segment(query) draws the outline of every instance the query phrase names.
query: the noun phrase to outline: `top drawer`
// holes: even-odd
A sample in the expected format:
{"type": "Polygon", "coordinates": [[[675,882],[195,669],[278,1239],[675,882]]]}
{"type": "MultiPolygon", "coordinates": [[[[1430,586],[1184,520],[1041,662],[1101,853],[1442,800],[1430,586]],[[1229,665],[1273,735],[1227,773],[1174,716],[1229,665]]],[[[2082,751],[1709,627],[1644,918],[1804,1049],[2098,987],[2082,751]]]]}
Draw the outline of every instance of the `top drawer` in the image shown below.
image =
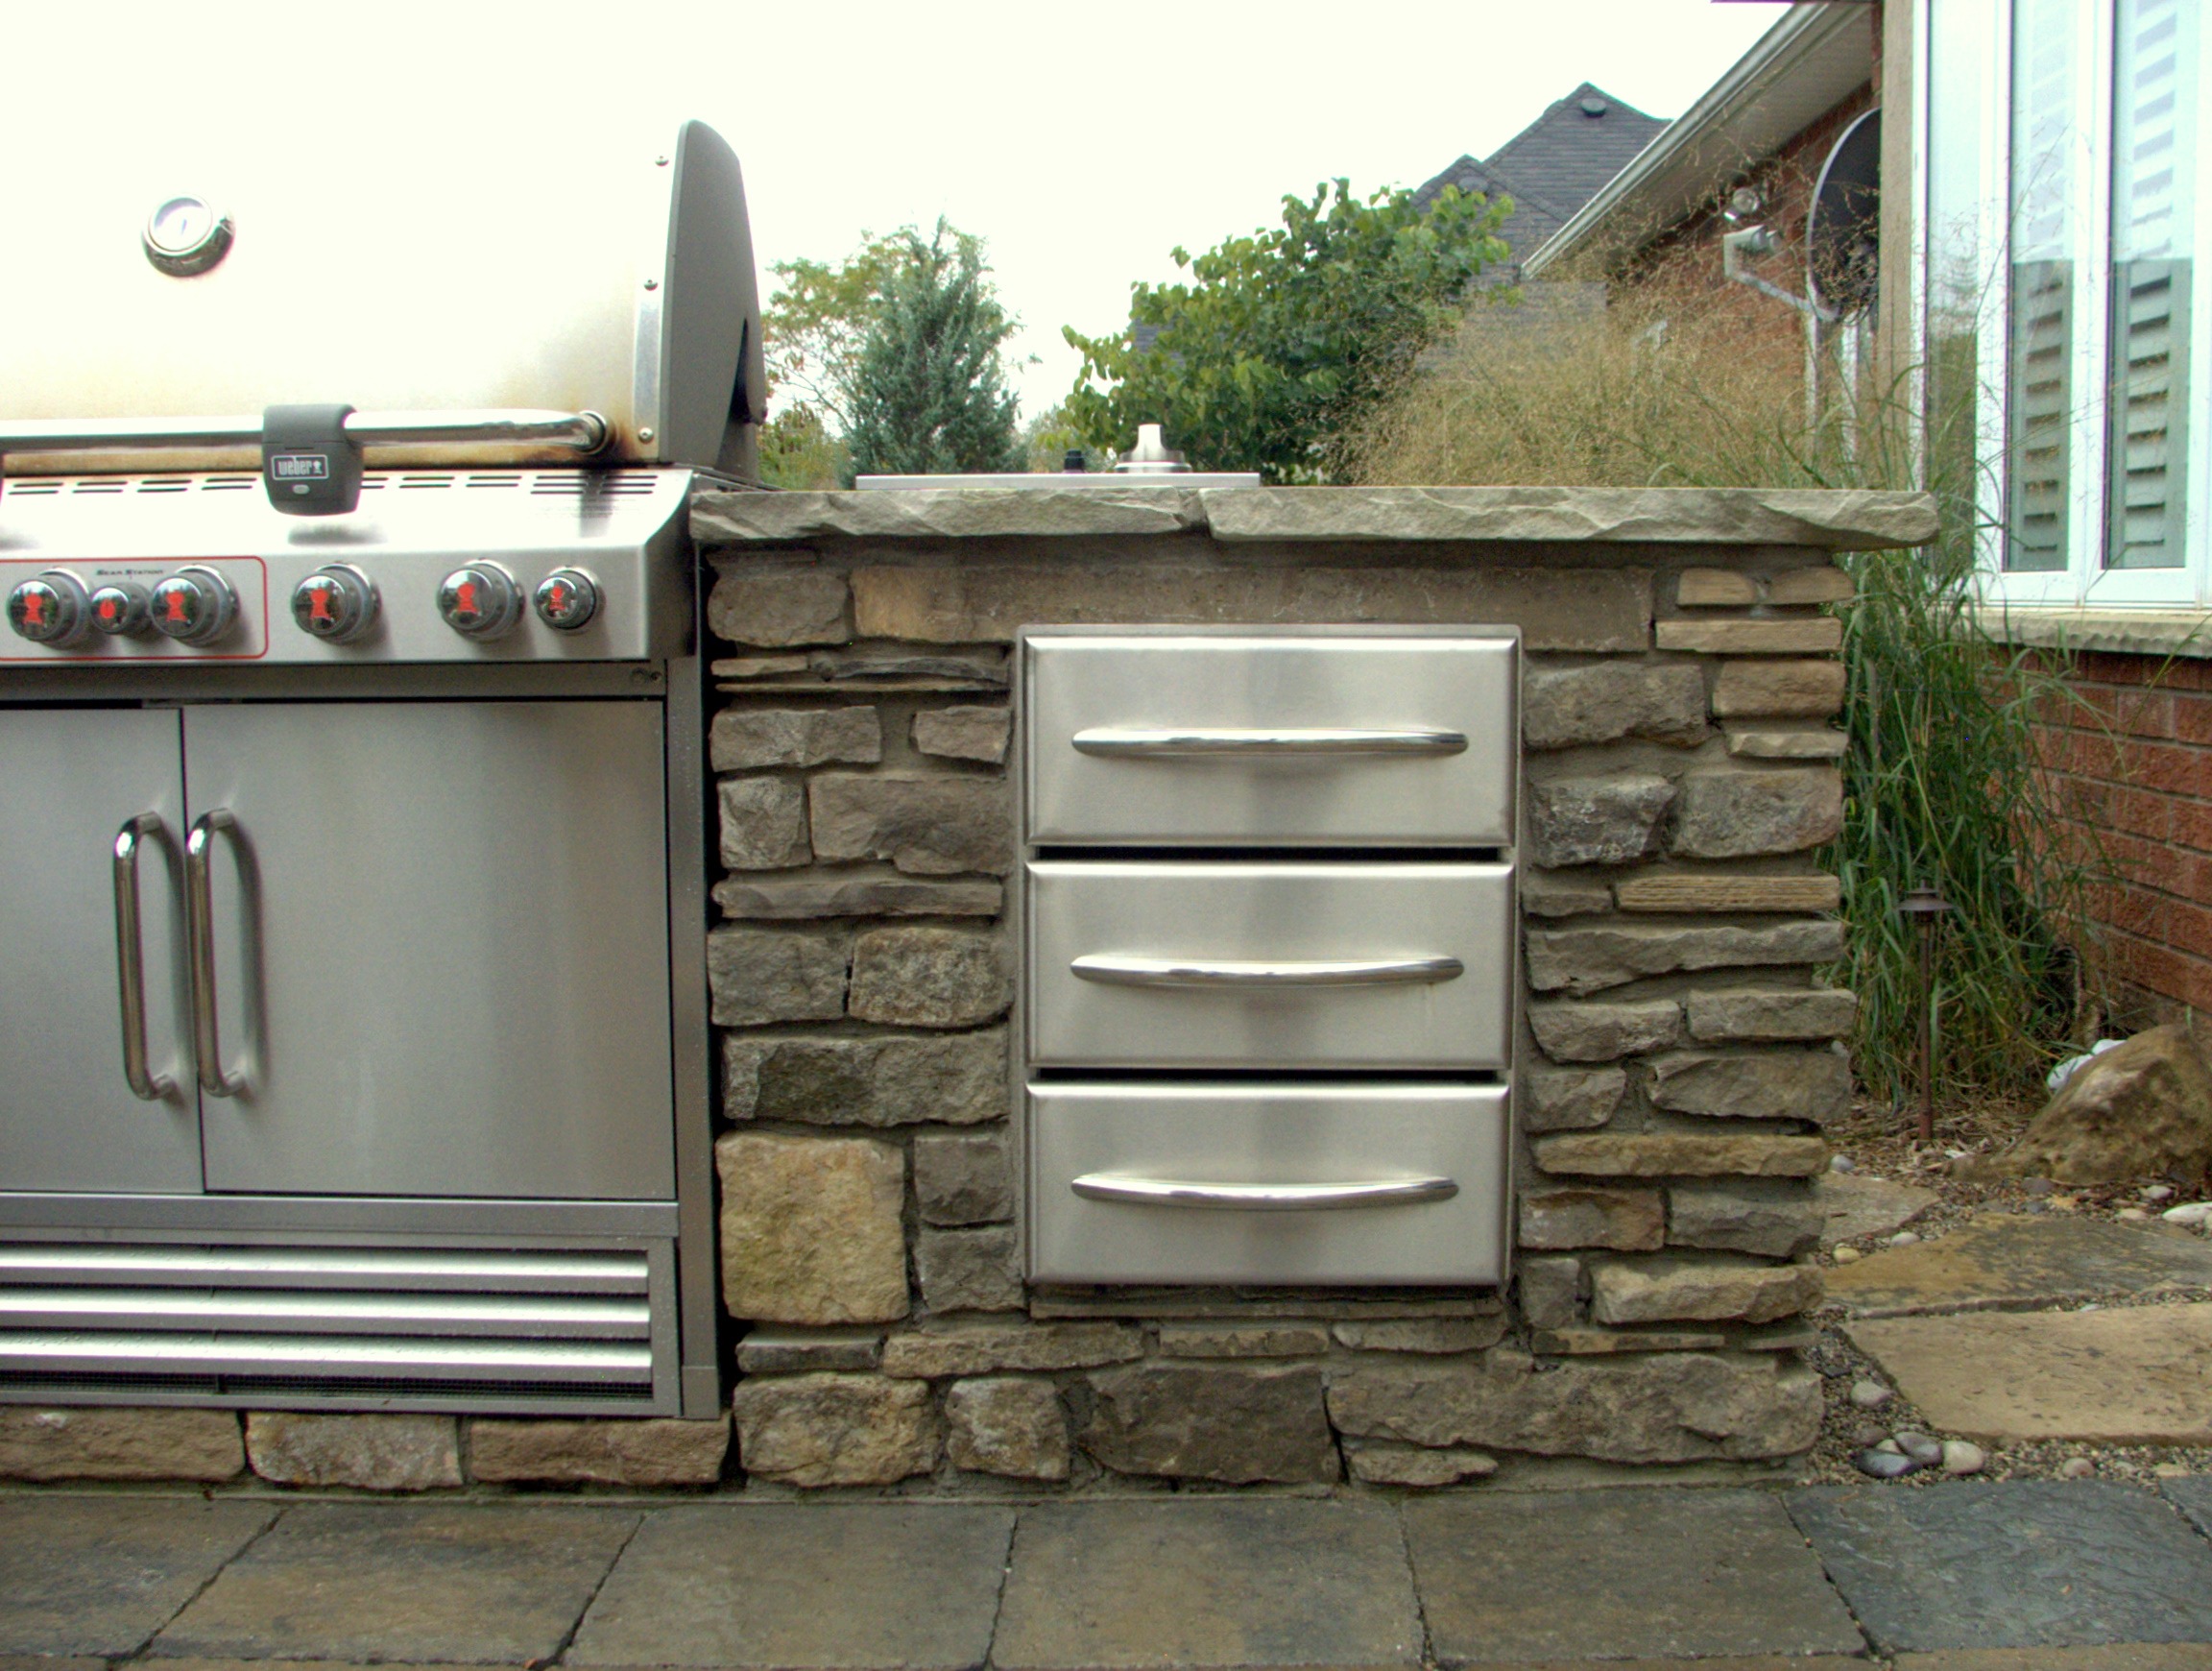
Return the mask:
{"type": "Polygon", "coordinates": [[[1028,629],[1021,636],[1027,838],[1033,843],[1506,846],[1514,842],[1519,629],[1398,628],[1290,631],[1189,628],[1028,629]]]}

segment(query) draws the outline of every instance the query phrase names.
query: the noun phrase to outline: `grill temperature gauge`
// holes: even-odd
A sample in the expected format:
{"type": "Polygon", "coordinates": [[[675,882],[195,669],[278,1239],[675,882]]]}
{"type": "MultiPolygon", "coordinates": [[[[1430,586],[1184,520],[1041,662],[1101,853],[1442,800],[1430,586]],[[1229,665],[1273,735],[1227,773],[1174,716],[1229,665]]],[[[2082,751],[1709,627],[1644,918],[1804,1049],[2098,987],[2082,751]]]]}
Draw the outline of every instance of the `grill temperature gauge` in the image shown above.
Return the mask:
{"type": "Polygon", "coordinates": [[[302,630],[328,642],[351,642],[369,634],[378,615],[379,595],[376,587],[366,573],[349,564],[330,564],[302,579],[291,593],[291,608],[296,623],[302,630]]]}
{"type": "Polygon", "coordinates": [[[448,625],[466,637],[481,641],[495,639],[512,630],[521,612],[521,593],[513,574],[494,563],[481,562],[459,569],[447,575],[438,591],[438,609],[448,625]]]}

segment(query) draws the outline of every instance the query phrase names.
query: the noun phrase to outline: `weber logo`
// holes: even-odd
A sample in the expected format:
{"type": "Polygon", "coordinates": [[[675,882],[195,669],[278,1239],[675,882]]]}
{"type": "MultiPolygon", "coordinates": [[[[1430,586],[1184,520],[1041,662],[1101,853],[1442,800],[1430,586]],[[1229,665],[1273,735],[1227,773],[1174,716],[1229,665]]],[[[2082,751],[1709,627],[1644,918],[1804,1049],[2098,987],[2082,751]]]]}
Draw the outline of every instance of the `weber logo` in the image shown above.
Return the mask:
{"type": "Polygon", "coordinates": [[[271,479],[282,481],[290,480],[327,479],[330,473],[329,458],[320,453],[278,453],[270,456],[268,469],[271,479]]]}

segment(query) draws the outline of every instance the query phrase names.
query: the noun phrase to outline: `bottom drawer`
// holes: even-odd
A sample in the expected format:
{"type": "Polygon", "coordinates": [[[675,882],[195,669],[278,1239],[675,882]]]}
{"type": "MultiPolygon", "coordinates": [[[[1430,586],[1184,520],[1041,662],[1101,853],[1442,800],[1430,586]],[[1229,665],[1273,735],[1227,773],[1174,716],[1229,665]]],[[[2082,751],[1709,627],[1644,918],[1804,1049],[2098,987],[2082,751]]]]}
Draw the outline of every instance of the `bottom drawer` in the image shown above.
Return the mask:
{"type": "Polygon", "coordinates": [[[1463,1285],[1500,1283],[1504,1276],[1508,1093],[1504,1086],[1406,1084],[1032,1084],[1028,1087],[1030,1276],[1040,1282],[1115,1283],[1463,1285]]]}

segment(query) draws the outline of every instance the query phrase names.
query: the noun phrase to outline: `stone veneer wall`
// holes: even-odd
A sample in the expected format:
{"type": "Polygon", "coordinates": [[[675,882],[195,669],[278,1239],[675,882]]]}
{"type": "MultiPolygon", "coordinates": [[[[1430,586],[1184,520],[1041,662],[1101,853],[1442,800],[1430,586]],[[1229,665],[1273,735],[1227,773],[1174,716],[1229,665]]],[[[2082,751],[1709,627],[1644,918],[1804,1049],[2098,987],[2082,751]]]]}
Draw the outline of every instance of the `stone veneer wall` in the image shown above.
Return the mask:
{"type": "Polygon", "coordinates": [[[710,723],[724,867],[709,969],[722,1051],[721,1220],[725,1303],[743,1328],[733,1411],[747,1477],[799,1488],[1118,1480],[1441,1485],[1562,1458],[1665,1465],[1783,1458],[1813,1442],[1821,1406],[1797,1317],[1820,1298],[1809,1182],[1827,1158],[1818,1128],[1847,1106],[1853,997],[1815,979],[1841,951],[1837,884],[1810,857],[1839,823],[1840,622],[1822,609],[1850,595],[1832,549],[1924,542],[1935,528],[1927,501],[1906,496],[1535,490],[1145,490],[698,496],[691,523],[717,575],[708,607],[722,705],[710,723]],[[1518,1098],[1518,1258],[1511,1292],[1026,1292],[1019,1272],[1007,1066],[1014,954],[1000,928],[1016,828],[1006,768],[1011,635],[1025,622],[1518,622],[1526,640],[1523,880],[1527,1018],[1518,1098]]]}

